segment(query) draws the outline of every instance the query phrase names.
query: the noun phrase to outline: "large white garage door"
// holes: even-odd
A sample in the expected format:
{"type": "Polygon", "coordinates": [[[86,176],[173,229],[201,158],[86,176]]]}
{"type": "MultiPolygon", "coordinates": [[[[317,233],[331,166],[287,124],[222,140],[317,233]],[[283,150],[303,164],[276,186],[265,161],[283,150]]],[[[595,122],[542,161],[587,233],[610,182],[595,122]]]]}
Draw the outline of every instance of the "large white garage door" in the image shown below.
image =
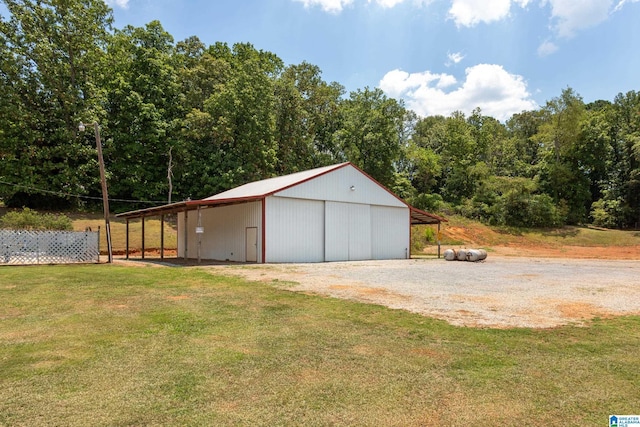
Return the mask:
{"type": "Polygon", "coordinates": [[[325,261],[367,260],[371,258],[371,214],[369,205],[348,203],[333,202],[327,201],[325,205],[325,261]]]}

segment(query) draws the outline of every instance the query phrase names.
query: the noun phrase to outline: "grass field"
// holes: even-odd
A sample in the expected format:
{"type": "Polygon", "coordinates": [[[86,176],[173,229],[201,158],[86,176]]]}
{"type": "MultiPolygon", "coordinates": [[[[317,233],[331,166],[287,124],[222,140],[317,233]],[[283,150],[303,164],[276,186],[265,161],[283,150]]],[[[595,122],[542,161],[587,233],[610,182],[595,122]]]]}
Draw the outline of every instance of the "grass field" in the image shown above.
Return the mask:
{"type": "Polygon", "coordinates": [[[219,426],[485,426],[508,425],[547,426],[606,426],[610,414],[637,414],[640,407],[640,317],[598,319],[587,327],[565,327],[548,330],[513,329],[509,330],[460,328],[417,315],[376,306],[290,292],[265,284],[214,276],[195,269],[92,265],[74,266],[2,267],[0,278],[0,426],[214,425],[219,426]]]}
{"type": "MultiPolygon", "coordinates": [[[[96,232],[100,228],[100,252],[106,255],[107,251],[104,216],[97,214],[69,214],[73,221],[73,226],[75,230],[82,231],[89,227],[96,232]]],[[[112,246],[114,253],[123,254],[126,248],[126,221],[115,217],[110,217],[110,225],[112,240],[112,246]]],[[[161,223],[159,217],[152,217],[145,220],[145,250],[155,250],[160,248],[161,239],[160,232],[160,227],[161,223]]],[[[175,225],[175,217],[167,217],[164,222],[165,238],[164,244],[166,249],[177,249],[177,229],[175,225]]],[[[142,224],[141,220],[131,220],[129,227],[129,244],[130,250],[139,250],[142,246],[142,224]]]]}

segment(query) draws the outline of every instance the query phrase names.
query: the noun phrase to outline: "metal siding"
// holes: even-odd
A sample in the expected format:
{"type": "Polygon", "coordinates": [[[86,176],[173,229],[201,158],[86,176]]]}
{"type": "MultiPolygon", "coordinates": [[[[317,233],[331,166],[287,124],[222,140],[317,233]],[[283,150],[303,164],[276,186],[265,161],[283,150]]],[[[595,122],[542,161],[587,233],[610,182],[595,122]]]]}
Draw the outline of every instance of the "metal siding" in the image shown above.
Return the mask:
{"type": "MultiPolygon", "coordinates": [[[[195,228],[197,223],[197,211],[186,212],[188,221],[187,228],[189,234],[187,236],[188,245],[187,249],[188,249],[187,254],[189,258],[197,258],[197,241],[195,232],[195,228]]],[[[184,243],[185,223],[185,212],[179,212],[177,215],[178,237],[177,246],[178,257],[184,257],[184,253],[185,247],[184,243]]]]}
{"type": "Polygon", "coordinates": [[[178,212],[177,215],[177,256],[183,259],[184,255],[184,237],[183,239],[184,233],[184,212],[178,212]]]}
{"type": "Polygon", "coordinates": [[[382,206],[371,206],[371,213],[372,259],[402,259],[408,256],[410,241],[410,236],[409,213],[408,208],[398,208],[382,206]]]}
{"type": "Polygon", "coordinates": [[[387,206],[406,207],[407,205],[390,193],[386,189],[352,166],[348,166],[332,171],[295,186],[276,193],[276,196],[341,202],[387,206]],[[355,190],[350,190],[353,185],[355,190]]]}
{"type": "MultiPolygon", "coordinates": [[[[258,228],[258,254],[261,254],[261,247],[262,243],[260,230],[262,229],[261,203],[259,201],[249,203],[201,209],[201,224],[204,229],[201,242],[201,259],[225,260],[241,262],[246,261],[246,227],[254,227],[258,228]]],[[[198,257],[198,235],[194,232],[199,220],[197,211],[189,211],[187,231],[188,235],[188,257],[194,259],[198,257]]],[[[180,213],[178,217],[178,248],[179,256],[183,256],[183,242],[184,214],[180,213]]]]}
{"type": "Polygon", "coordinates": [[[324,262],[324,202],[320,201],[273,197],[267,197],[266,202],[266,233],[267,249],[266,258],[268,262],[324,262]]]}

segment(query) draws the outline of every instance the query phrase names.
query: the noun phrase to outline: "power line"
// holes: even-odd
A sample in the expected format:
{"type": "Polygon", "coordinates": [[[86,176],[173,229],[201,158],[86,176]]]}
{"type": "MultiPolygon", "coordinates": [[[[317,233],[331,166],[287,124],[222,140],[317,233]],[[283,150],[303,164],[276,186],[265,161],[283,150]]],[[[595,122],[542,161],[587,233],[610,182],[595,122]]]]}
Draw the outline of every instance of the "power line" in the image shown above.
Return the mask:
{"type": "MultiPolygon", "coordinates": [[[[47,190],[39,188],[18,184],[7,182],[0,179],[0,184],[21,188],[42,193],[49,194],[66,197],[72,197],[81,199],[94,200],[102,200],[102,197],[87,196],[68,193],[56,191],[47,190]]],[[[109,201],[125,203],[146,204],[166,204],[166,201],[150,201],[136,200],[120,199],[116,199],[108,198],[109,201]]]]}

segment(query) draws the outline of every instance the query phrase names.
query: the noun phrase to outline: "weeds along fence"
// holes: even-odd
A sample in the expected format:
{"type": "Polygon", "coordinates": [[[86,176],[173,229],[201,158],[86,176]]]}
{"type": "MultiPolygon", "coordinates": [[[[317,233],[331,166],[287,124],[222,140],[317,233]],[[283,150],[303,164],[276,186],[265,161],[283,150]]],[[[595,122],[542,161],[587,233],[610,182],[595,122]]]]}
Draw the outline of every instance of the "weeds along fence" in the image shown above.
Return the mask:
{"type": "Polygon", "coordinates": [[[0,230],[0,265],[60,264],[99,262],[99,233],[91,231],[80,232],[72,231],[41,231],[19,230],[0,230]]]}

